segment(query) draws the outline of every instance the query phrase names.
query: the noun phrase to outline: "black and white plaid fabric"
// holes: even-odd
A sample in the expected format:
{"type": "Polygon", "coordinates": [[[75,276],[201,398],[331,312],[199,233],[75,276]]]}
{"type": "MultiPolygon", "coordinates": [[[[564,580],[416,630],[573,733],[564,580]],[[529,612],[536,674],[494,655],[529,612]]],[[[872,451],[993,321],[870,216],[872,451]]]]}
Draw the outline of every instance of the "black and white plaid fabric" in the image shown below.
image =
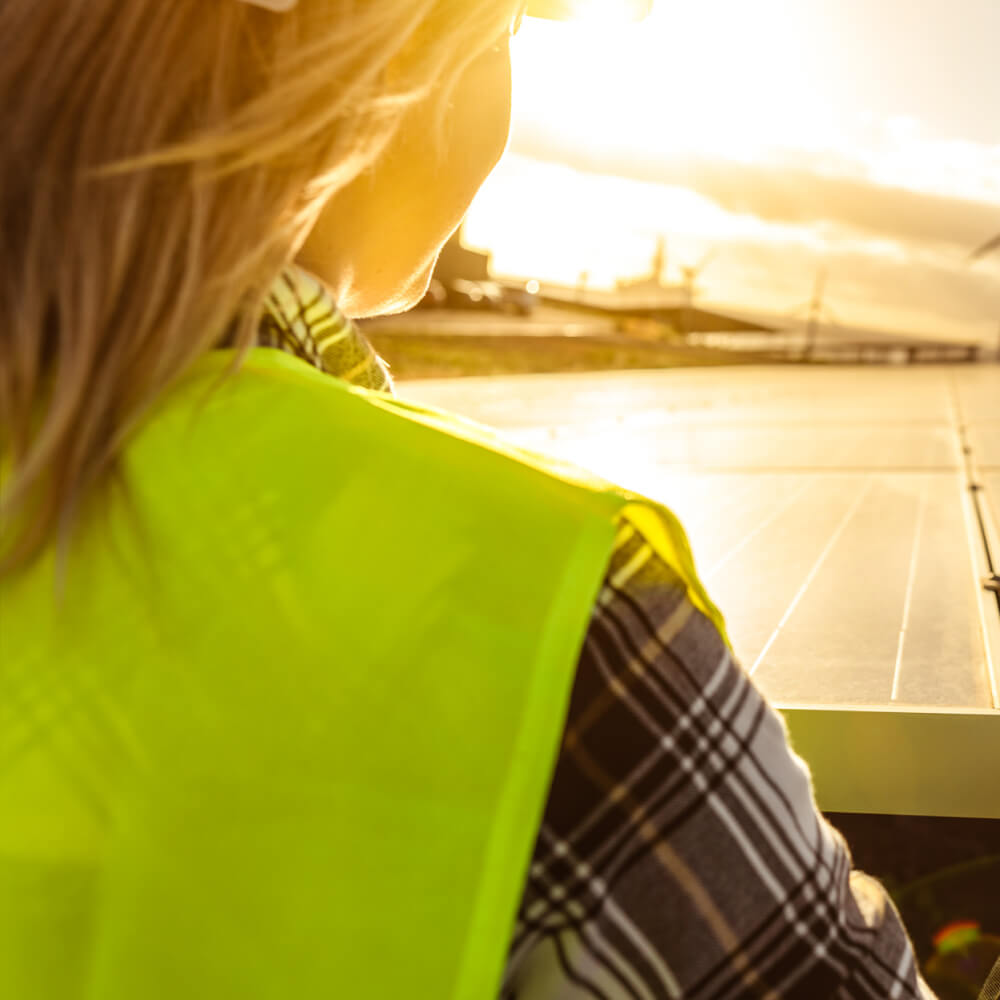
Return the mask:
{"type": "MultiPolygon", "coordinates": [[[[934,998],[917,973],[912,946],[883,888],[852,868],[847,846],[817,811],[807,768],[790,750],[783,723],[732,656],[713,624],[691,603],[683,583],[629,521],[624,519],[582,649],[561,748],[509,949],[501,1000],[728,1000],[934,998]]],[[[282,275],[272,292],[259,341],[295,353],[322,370],[369,388],[392,390],[386,367],[316,279],[296,267],[282,275]]]]}
{"type": "Polygon", "coordinates": [[[257,332],[257,343],[292,353],[325,372],[367,389],[392,392],[392,383],[388,368],[353,322],[340,312],[326,287],[310,273],[294,265],[289,265],[274,282],[265,303],[265,310],[257,332]]]}
{"type": "Polygon", "coordinates": [[[808,770],[789,748],[783,723],[732,656],[713,624],[689,600],[683,582],[627,521],[621,528],[580,659],[561,749],[514,931],[502,993],[504,1000],[708,998],[909,998],[934,996],[918,976],[912,946],[881,885],[853,870],[846,844],[816,810],[808,770]]]}

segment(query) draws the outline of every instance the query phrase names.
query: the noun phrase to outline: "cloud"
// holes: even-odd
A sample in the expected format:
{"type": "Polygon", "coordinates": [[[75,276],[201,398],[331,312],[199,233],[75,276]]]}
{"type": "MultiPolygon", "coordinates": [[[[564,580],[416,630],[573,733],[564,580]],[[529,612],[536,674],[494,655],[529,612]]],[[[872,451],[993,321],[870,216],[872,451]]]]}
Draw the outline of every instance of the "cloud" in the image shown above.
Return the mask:
{"type": "Polygon", "coordinates": [[[668,183],[623,178],[514,154],[506,157],[483,190],[469,218],[465,236],[474,245],[491,249],[497,273],[575,284],[584,270],[591,285],[611,287],[617,278],[648,273],[658,234],[667,236],[667,281],[679,281],[679,265],[699,260],[710,249],[717,251],[698,282],[704,302],[771,313],[786,312],[808,300],[818,268],[825,267],[829,273],[828,299],[845,324],[994,343],[1000,312],[1000,253],[972,264],[968,253],[988,233],[1000,231],[999,206],[941,195],[883,188],[855,178],[829,177],[801,165],[773,167],[726,162],[675,163],[668,183]]]}
{"type": "Polygon", "coordinates": [[[805,252],[797,245],[740,241],[727,243],[725,253],[706,276],[709,291],[769,310],[779,303],[784,310],[807,302],[817,268],[824,267],[828,272],[825,300],[843,323],[871,326],[938,337],[982,339],[993,345],[1000,316],[1000,276],[997,268],[956,266],[946,256],[928,253],[904,259],[895,255],[873,252],[862,243],[841,246],[825,253],[805,252]]]}
{"type": "Polygon", "coordinates": [[[841,163],[842,172],[835,173],[800,163],[791,155],[787,161],[748,162],[732,159],[696,157],[662,157],[654,161],[617,151],[587,151],[569,146],[553,133],[526,127],[516,131],[511,149],[537,159],[571,164],[581,170],[688,188],[733,214],[752,216],[772,224],[810,227],[824,224],[846,234],[864,234],[896,241],[905,248],[934,247],[959,255],[967,254],[1000,230],[1000,202],[877,183],[865,176],[848,176],[848,164],[841,163]]]}

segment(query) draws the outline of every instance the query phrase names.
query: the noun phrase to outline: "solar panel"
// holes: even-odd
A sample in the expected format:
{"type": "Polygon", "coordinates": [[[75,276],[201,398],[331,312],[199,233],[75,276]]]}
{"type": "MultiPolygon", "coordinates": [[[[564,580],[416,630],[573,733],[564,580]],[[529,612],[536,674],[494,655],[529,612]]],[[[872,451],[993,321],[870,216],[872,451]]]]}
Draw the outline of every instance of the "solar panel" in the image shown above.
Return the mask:
{"type": "Polygon", "coordinates": [[[1000,551],[1000,366],[913,368],[840,368],[776,366],[457,380],[408,384],[403,394],[498,426],[519,444],[565,457],[670,505],[686,526],[704,582],[726,616],[735,651],[762,689],[784,710],[794,744],[812,766],[820,805],[829,810],[1000,817],[1000,603],[985,585],[1000,551]]]}

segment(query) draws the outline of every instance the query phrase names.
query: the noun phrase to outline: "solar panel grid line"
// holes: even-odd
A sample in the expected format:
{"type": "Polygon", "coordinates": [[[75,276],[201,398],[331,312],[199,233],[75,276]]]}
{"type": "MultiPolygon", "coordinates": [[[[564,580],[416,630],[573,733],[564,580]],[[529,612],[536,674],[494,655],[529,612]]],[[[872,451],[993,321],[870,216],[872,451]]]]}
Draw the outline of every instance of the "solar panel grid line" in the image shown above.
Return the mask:
{"type": "MultiPolygon", "coordinates": [[[[798,703],[889,706],[900,625],[906,605],[906,588],[923,477],[874,473],[872,491],[846,529],[755,675],[769,696],[798,703]]],[[[948,498],[958,503],[958,482],[932,478],[933,492],[914,584],[899,694],[900,704],[953,704],[973,706],[986,704],[980,643],[972,630],[968,591],[969,565],[952,557],[963,552],[963,529],[957,507],[950,511],[942,506],[948,498]]]]}
{"type": "Polygon", "coordinates": [[[696,492],[688,482],[683,486],[668,476],[654,494],[675,512],[685,527],[701,578],[707,585],[710,581],[712,593],[726,598],[731,580],[745,577],[747,564],[754,561],[752,554],[777,530],[801,516],[802,502],[788,504],[781,519],[773,519],[775,508],[781,506],[783,499],[795,495],[806,477],[799,474],[764,476],[737,474],[722,476],[700,476],[696,479],[704,486],[696,492]],[[739,491],[742,498],[739,506],[725,510],[717,506],[715,497],[731,488],[735,489],[735,484],[745,484],[751,488],[739,491]],[[731,559],[727,573],[714,568],[728,558],[731,559]]]}
{"type": "MultiPolygon", "coordinates": [[[[869,474],[817,478],[817,489],[802,497],[748,543],[727,569],[711,580],[710,593],[725,613],[737,654],[743,663],[751,665],[767,642],[824,547],[869,474]]],[[[794,491],[808,476],[800,472],[794,475],[748,477],[759,485],[755,504],[735,523],[718,523],[699,534],[690,537],[698,561],[707,565],[719,558],[773,510],[782,495],[794,491]]]]}
{"type": "Polygon", "coordinates": [[[975,603],[975,567],[962,507],[965,501],[963,481],[957,472],[946,478],[932,476],[925,508],[920,557],[915,577],[897,702],[906,705],[927,705],[990,708],[991,699],[981,625],[975,603]]]}
{"type": "Polygon", "coordinates": [[[751,676],[758,670],[772,646],[791,617],[802,598],[820,570],[836,544],[870,490],[872,485],[872,478],[868,477],[863,488],[840,521],[827,541],[820,555],[807,574],[804,580],[764,647],[760,652],[748,671],[751,676]]]}
{"type": "Polygon", "coordinates": [[[743,536],[739,542],[728,550],[725,555],[715,561],[710,567],[703,571],[702,576],[705,583],[709,584],[722,568],[746,548],[748,544],[785,514],[816,482],[816,476],[810,476],[788,499],[771,513],[767,515],[748,533],[743,536]]]}
{"type": "MultiPolygon", "coordinates": [[[[913,608],[921,548],[921,543],[926,517],[931,481],[929,472],[923,476],[914,526],[913,541],[908,569],[895,657],[888,701],[895,704],[903,699],[904,656],[909,638],[910,659],[907,665],[911,668],[906,675],[913,681],[920,673],[920,656],[928,644],[917,641],[921,636],[922,619],[911,625],[910,619],[913,608]]],[[[936,443],[935,437],[928,437],[925,458],[929,459],[936,443]]],[[[946,474],[950,479],[956,474],[950,469],[946,474]]],[[[954,460],[957,466],[957,453],[954,460]]]]}
{"type": "Polygon", "coordinates": [[[693,473],[671,478],[669,486],[653,476],[635,484],[639,491],[666,504],[680,519],[691,545],[697,567],[704,579],[704,565],[721,557],[715,546],[706,544],[707,539],[723,551],[734,545],[733,537],[743,532],[741,526],[749,511],[757,511],[761,504],[759,483],[747,477],[724,477],[716,484],[709,483],[705,477],[693,473]],[[731,532],[717,532],[712,528],[720,516],[731,532]]]}
{"type": "Polygon", "coordinates": [[[902,619],[899,632],[896,657],[893,670],[893,678],[889,701],[898,701],[906,636],[909,625],[909,618],[919,556],[921,536],[927,501],[929,478],[925,476],[920,498],[905,592],[902,619]]]}

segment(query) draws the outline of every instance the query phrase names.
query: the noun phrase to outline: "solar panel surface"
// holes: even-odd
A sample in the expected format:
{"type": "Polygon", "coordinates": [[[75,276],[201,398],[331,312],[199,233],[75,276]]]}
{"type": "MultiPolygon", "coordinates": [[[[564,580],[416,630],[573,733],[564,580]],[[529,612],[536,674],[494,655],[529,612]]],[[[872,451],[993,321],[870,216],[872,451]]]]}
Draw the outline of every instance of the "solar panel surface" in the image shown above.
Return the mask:
{"type": "Polygon", "coordinates": [[[523,446],[560,455],[669,505],[686,526],[703,580],[725,615],[736,653],[771,699],[785,708],[795,741],[810,760],[828,808],[861,809],[904,811],[1000,817],[1000,605],[983,583],[1000,551],[1000,365],[915,368],[778,366],[461,379],[407,383],[401,394],[493,425],[523,446]],[[836,791],[832,781],[849,727],[858,748],[899,758],[836,791]],[[971,757],[988,763],[978,776],[953,777],[971,757]]]}

